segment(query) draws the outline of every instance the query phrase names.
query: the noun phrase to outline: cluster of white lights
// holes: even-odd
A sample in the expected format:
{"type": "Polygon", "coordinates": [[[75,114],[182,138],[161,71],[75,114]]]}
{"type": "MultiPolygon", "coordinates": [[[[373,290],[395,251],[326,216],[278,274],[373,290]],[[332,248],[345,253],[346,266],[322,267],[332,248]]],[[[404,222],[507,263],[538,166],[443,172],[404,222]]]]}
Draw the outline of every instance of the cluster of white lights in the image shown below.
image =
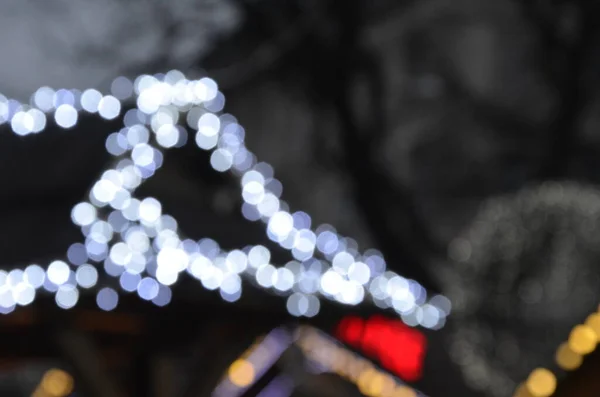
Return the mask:
{"type": "MultiPolygon", "coordinates": [[[[170,286],[185,272],[200,280],[205,288],[218,291],[226,301],[235,301],[241,296],[242,276],[248,277],[253,283],[287,297],[287,309],[295,316],[315,316],[320,309],[319,296],[348,305],[358,305],[368,294],[377,307],[394,309],[408,324],[436,329],[442,327],[450,310],[449,300],[439,295],[428,299],[425,289],[415,281],[406,279],[388,270],[381,254],[373,249],[359,254],[355,241],[339,235],[333,227],[325,224],[311,229],[311,217],[303,212],[291,213],[286,202],[281,199],[282,185],[274,176],[273,168],[257,158],[244,144],[245,132],[233,116],[221,113],[225,98],[212,79],[187,80],[180,71],[172,71],[160,76],[143,75],[132,81],[120,76],[113,82],[110,96],[91,89],[84,91],[41,88],[33,94],[29,106],[0,96],[0,124],[8,122],[15,133],[22,135],[38,133],[45,128],[48,115],[52,113],[55,121],[60,127],[69,128],[76,126],[79,111],[98,114],[105,119],[115,119],[122,111],[121,101],[135,96],[137,107],[124,113],[124,127],[106,138],[106,150],[120,159],[93,184],[88,200],[74,206],[71,217],[85,235],[85,243],[74,244],[69,248],[67,261],[53,261],[46,270],[36,265],[0,274],[0,310],[11,311],[15,306],[32,303],[37,288],[55,292],[58,305],[66,309],[76,304],[80,288],[91,288],[97,284],[98,272],[90,262],[102,263],[107,274],[119,278],[120,288],[160,305],[168,304],[171,296],[170,286]],[[291,252],[294,259],[281,268],[270,263],[270,251],[263,245],[225,252],[211,239],[196,241],[184,239],[178,233],[176,220],[162,212],[161,202],[154,198],[137,199],[134,191],[161,167],[163,159],[161,148],[179,147],[187,143],[188,131],[182,124],[195,131],[195,143],[202,149],[211,151],[210,164],[218,172],[230,171],[241,178],[242,213],[248,220],[264,222],[269,239],[291,252]]],[[[114,309],[118,300],[117,291],[105,287],[97,295],[98,306],[106,310],[114,309]]]]}

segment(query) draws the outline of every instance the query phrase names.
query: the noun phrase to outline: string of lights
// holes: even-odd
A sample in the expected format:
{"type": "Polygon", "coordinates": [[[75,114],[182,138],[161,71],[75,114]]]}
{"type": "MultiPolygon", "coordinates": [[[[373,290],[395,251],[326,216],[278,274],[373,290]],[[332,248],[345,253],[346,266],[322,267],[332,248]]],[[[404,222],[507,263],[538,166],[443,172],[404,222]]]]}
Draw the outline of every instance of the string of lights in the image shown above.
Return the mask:
{"type": "MultiPolygon", "coordinates": [[[[0,95],[0,124],[8,123],[15,134],[24,136],[43,132],[51,112],[56,125],[66,129],[75,127],[80,112],[94,113],[107,120],[118,118],[123,109],[122,102],[135,97],[136,108],[126,111],[123,117],[124,127],[106,138],[106,150],[118,159],[114,167],[104,172],[92,186],[88,200],[75,205],[71,214],[72,221],[81,228],[86,242],[72,244],[65,259],[51,262],[46,269],[38,265],[0,273],[0,309],[5,313],[32,302],[39,287],[55,294],[57,304],[64,308],[73,307],[79,298],[79,288],[92,288],[98,283],[98,271],[90,262],[102,263],[107,274],[119,278],[122,289],[129,292],[137,291],[142,298],[163,306],[171,300],[170,288],[184,271],[200,280],[205,288],[219,290],[223,298],[229,301],[237,300],[241,293],[241,276],[246,275],[256,285],[287,295],[287,309],[295,316],[315,316],[319,310],[319,297],[350,305],[358,305],[368,295],[378,307],[394,309],[408,325],[440,329],[450,311],[449,301],[440,294],[428,299],[426,290],[415,281],[406,279],[388,270],[381,254],[373,249],[360,254],[351,240],[340,235],[329,224],[311,228],[312,218],[302,211],[290,213],[288,204],[281,199],[283,187],[269,164],[260,161],[244,144],[245,132],[234,117],[222,112],[225,100],[215,81],[207,77],[188,81],[180,71],[171,71],[163,75],[141,75],[133,81],[121,76],[113,81],[110,96],[93,89],[81,91],[42,87],[33,94],[29,106],[0,95]],[[240,178],[243,216],[250,221],[263,221],[269,239],[291,252],[294,259],[281,268],[270,263],[270,251],[264,246],[247,247],[243,250],[223,251],[215,241],[206,238],[197,242],[179,236],[176,219],[162,213],[161,201],[151,197],[141,200],[135,197],[135,190],[161,167],[163,160],[162,150],[185,145],[188,140],[188,131],[183,123],[196,133],[194,139],[198,147],[211,152],[210,164],[217,173],[229,171],[240,178]]],[[[118,304],[117,290],[107,287],[97,291],[97,303],[103,310],[110,310],[118,304]]]]}
{"type": "Polygon", "coordinates": [[[553,395],[557,386],[557,375],[561,375],[569,371],[573,371],[577,369],[582,365],[584,357],[595,351],[600,340],[600,310],[589,315],[583,324],[576,325],[571,331],[567,341],[563,343],[557,348],[555,356],[555,363],[559,368],[554,371],[544,368],[536,368],[528,377],[526,381],[519,385],[514,394],[514,397],[549,397],[553,395]]]}

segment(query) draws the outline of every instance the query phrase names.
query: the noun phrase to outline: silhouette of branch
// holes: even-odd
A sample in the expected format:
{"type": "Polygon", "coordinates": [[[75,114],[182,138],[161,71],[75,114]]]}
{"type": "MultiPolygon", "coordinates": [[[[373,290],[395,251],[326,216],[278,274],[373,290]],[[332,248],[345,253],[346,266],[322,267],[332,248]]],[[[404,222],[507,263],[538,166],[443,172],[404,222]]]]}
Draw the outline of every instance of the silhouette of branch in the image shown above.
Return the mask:
{"type": "Polygon", "coordinates": [[[320,62],[312,68],[318,79],[317,85],[328,95],[341,124],[343,153],[341,160],[353,182],[354,200],[379,248],[384,252],[391,267],[400,271],[407,277],[417,279],[425,288],[437,290],[437,286],[425,269],[423,262],[423,252],[435,255],[440,252],[421,219],[408,189],[395,183],[374,158],[376,145],[385,131],[382,76],[378,70],[376,59],[359,45],[360,30],[363,25],[364,2],[360,0],[332,1],[332,13],[339,30],[335,39],[329,46],[321,44],[329,41],[319,36],[313,36],[311,50],[320,62]],[[357,118],[352,105],[352,87],[358,73],[367,76],[370,89],[370,116],[365,126],[357,118]]]}
{"type": "Polygon", "coordinates": [[[558,96],[558,107],[550,124],[549,138],[546,156],[536,176],[540,180],[565,178],[577,141],[577,124],[588,100],[582,81],[594,34],[597,30],[594,16],[600,9],[596,2],[575,1],[568,4],[562,4],[562,9],[555,5],[539,4],[531,0],[523,0],[521,4],[524,15],[537,31],[542,44],[541,58],[543,59],[542,72],[548,81],[554,88],[558,96]],[[566,29],[561,24],[561,18],[568,18],[564,15],[566,7],[572,7],[570,16],[574,19],[570,32],[562,32],[566,29]],[[551,7],[547,10],[541,10],[542,6],[551,7]]]}

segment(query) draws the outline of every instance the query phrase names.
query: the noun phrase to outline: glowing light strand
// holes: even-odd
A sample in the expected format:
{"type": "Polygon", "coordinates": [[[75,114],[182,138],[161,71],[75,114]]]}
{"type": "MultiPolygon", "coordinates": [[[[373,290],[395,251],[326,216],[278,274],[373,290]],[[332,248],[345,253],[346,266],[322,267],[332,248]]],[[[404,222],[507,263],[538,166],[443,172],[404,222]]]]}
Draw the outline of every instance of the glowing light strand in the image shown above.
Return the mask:
{"type": "MultiPolygon", "coordinates": [[[[33,302],[36,289],[42,287],[56,294],[57,303],[64,308],[72,307],[78,300],[78,286],[88,288],[95,285],[95,268],[80,259],[104,263],[105,272],[120,277],[121,287],[127,291],[137,290],[140,297],[153,301],[161,291],[170,298],[169,287],[184,270],[199,279],[207,289],[219,289],[225,300],[236,300],[241,292],[240,274],[249,274],[257,285],[288,293],[288,309],[292,314],[311,316],[318,312],[319,304],[316,294],[344,304],[358,305],[368,293],[378,307],[394,309],[406,323],[436,329],[442,327],[450,310],[450,302],[440,294],[428,300],[426,291],[417,283],[386,270],[383,256],[372,249],[360,256],[351,241],[337,234],[334,228],[324,224],[311,230],[311,216],[302,212],[290,213],[286,202],[280,199],[282,187],[270,165],[258,162],[255,155],[245,147],[243,129],[232,115],[220,113],[224,104],[224,97],[212,79],[187,80],[178,70],[164,75],[156,76],[142,75],[133,82],[121,77],[113,95],[104,95],[93,89],[78,91],[42,87],[33,95],[29,106],[0,96],[0,124],[7,121],[15,133],[22,136],[41,132],[46,126],[46,112],[54,111],[55,122],[64,129],[76,126],[79,111],[98,114],[105,119],[115,119],[122,111],[121,101],[135,92],[137,108],[129,110],[124,116],[124,128],[106,138],[106,149],[114,156],[130,156],[118,162],[114,169],[107,170],[91,189],[89,200],[73,207],[72,218],[86,237],[85,246],[75,244],[69,261],[78,267],[75,272],[63,261],[53,261],[45,271],[37,265],[0,273],[0,311],[9,311],[16,306],[33,302]],[[231,171],[240,177],[243,202],[242,212],[248,220],[263,220],[269,238],[291,252],[295,260],[280,268],[270,265],[270,251],[262,246],[228,252],[221,251],[215,241],[204,239],[198,243],[180,238],[173,218],[163,215],[161,203],[154,198],[136,199],[134,194],[137,187],[156,172],[162,164],[162,152],[150,143],[152,137],[162,148],[179,147],[187,142],[187,132],[178,120],[182,117],[196,133],[195,142],[200,148],[211,151],[211,166],[218,172],[231,171]],[[105,207],[114,209],[107,218],[101,218],[97,211],[105,207]],[[157,265],[149,271],[150,277],[141,278],[151,262],[157,265]],[[315,259],[315,250],[324,256],[325,260],[315,259]],[[108,246],[116,233],[122,238],[108,246]]],[[[104,288],[98,296],[99,306],[103,301],[107,309],[115,305],[115,291],[104,288]]]]}
{"type": "MultiPolygon", "coordinates": [[[[555,359],[557,365],[561,372],[568,371],[573,371],[577,369],[582,365],[584,357],[595,351],[600,340],[600,306],[598,311],[589,315],[584,323],[577,325],[572,329],[567,341],[561,344],[557,349],[555,359]]],[[[555,374],[559,372],[543,368],[537,368],[530,373],[526,381],[520,384],[515,391],[513,397],[525,397],[533,395],[543,397],[548,397],[554,394],[557,387],[557,378],[555,374]]]]}

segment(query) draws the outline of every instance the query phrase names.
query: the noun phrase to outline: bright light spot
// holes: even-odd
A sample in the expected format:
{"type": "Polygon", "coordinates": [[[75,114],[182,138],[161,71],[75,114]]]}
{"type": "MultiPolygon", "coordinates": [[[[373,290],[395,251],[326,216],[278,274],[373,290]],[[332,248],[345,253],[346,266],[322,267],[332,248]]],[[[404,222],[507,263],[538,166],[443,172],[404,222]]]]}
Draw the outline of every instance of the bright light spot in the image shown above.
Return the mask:
{"type": "Polygon", "coordinates": [[[277,273],[275,267],[269,264],[260,266],[257,271],[255,276],[258,284],[266,288],[271,288],[276,280],[277,273]]]}
{"type": "Polygon", "coordinates": [[[355,262],[350,265],[348,272],[348,278],[361,284],[364,285],[368,283],[370,279],[371,274],[370,273],[370,269],[365,263],[361,262],[355,262]]]}
{"type": "Polygon", "coordinates": [[[332,261],[332,267],[338,272],[343,275],[347,275],[349,270],[351,266],[354,262],[354,258],[349,252],[342,251],[335,255],[332,261]]]}
{"type": "Polygon", "coordinates": [[[96,208],[92,204],[85,202],[75,205],[71,213],[71,217],[74,223],[80,226],[86,226],[92,224],[96,220],[97,212],[96,208]]]}
{"type": "Polygon", "coordinates": [[[231,383],[240,388],[250,386],[254,381],[255,375],[255,371],[254,367],[250,361],[243,359],[238,359],[232,363],[228,370],[228,376],[231,383]]]}
{"type": "Polygon", "coordinates": [[[294,275],[290,269],[284,268],[279,268],[277,271],[277,275],[276,280],[274,284],[274,288],[282,292],[290,290],[294,284],[294,275]]]}
{"type": "Polygon", "coordinates": [[[230,151],[223,149],[216,149],[212,154],[210,160],[211,165],[216,171],[220,172],[224,172],[230,169],[233,163],[233,157],[230,151]]]}
{"type": "Polygon", "coordinates": [[[100,116],[108,120],[114,119],[120,114],[121,110],[121,104],[119,100],[113,96],[109,95],[103,97],[98,104],[98,112],[100,116]]]}
{"type": "Polygon", "coordinates": [[[271,255],[269,250],[263,246],[259,245],[251,248],[248,254],[248,261],[251,267],[256,268],[262,265],[267,264],[270,262],[271,255]]]}
{"type": "Polygon", "coordinates": [[[277,237],[279,241],[283,240],[292,232],[293,228],[293,218],[288,212],[284,211],[279,211],[272,216],[269,220],[268,225],[268,230],[277,237]]]}
{"type": "Polygon", "coordinates": [[[174,125],[170,124],[163,124],[156,132],[156,140],[162,147],[169,148],[176,146],[179,140],[179,131],[174,125]]]}
{"type": "Polygon", "coordinates": [[[149,223],[153,223],[157,221],[161,215],[162,210],[161,205],[159,201],[153,198],[147,198],[142,200],[139,207],[139,218],[143,221],[149,223]]]}
{"type": "Polygon", "coordinates": [[[33,264],[26,267],[23,278],[24,281],[36,289],[42,286],[46,277],[46,273],[43,268],[37,265],[33,264]]]}
{"type": "Polygon", "coordinates": [[[14,132],[18,135],[23,136],[33,132],[34,126],[34,120],[32,116],[27,112],[19,111],[13,117],[11,121],[11,127],[14,132]]]}
{"type": "Polygon", "coordinates": [[[46,116],[43,112],[39,110],[34,108],[35,109],[31,109],[27,112],[29,116],[33,119],[33,125],[32,132],[36,133],[40,132],[45,129],[47,120],[46,121],[46,116]]]}
{"type": "Polygon", "coordinates": [[[13,294],[15,299],[15,303],[24,306],[31,304],[34,301],[36,292],[33,286],[26,283],[19,283],[13,290],[13,294]]]}
{"type": "Polygon", "coordinates": [[[263,185],[257,181],[250,181],[243,186],[242,192],[242,196],[245,202],[255,205],[259,204],[263,199],[265,195],[265,190],[263,185]]]}
{"type": "Polygon", "coordinates": [[[288,312],[294,316],[299,317],[304,315],[308,312],[309,308],[309,300],[305,294],[299,293],[291,294],[287,300],[287,308],[288,312]]]}
{"type": "Polygon", "coordinates": [[[83,288],[92,288],[97,284],[98,280],[98,273],[95,267],[91,265],[87,264],[83,264],[77,268],[75,275],[77,284],[83,288]]]}
{"type": "Polygon", "coordinates": [[[64,128],[69,128],[73,127],[77,123],[78,115],[77,110],[72,106],[67,104],[63,104],[58,107],[55,112],[54,116],[56,123],[60,126],[64,128]]]}
{"type": "Polygon", "coordinates": [[[56,302],[58,306],[64,309],[69,309],[75,306],[79,298],[79,293],[78,289],[74,286],[70,285],[61,285],[56,293],[55,298],[56,302]]]}
{"type": "Polygon", "coordinates": [[[44,112],[48,112],[54,108],[54,103],[53,105],[55,91],[49,87],[40,87],[35,93],[33,97],[33,101],[34,105],[44,112]]]}
{"type": "Polygon", "coordinates": [[[112,246],[111,250],[109,255],[111,260],[117,265],[121,266],[125,266],[131,259],[132,253],[128,245],[123,242],[119,242],[112,246]]]}
{"type": "Polygon", "coordinates": [[[49,280],[56,285],[61,285],[67,282],[69,278],[70,273],[70,269],[68,265],[64,262],[60,261],[53,261],[49,266],[47,272],[47,276],[49,280]]]}
{"type": "Polygon", "coordinates": [[[342,277],[339,273],[330,270],[330,271],[325,272],[321,278],[320,284],[321,288],[325,293],[333,296],[339,293],[341,290],[342,285],[344,281],[342,277]]]}
{"type": "Polygon", "coordinates": [[[87,89],[82,93],[81,98],[81,104],[82,108],[88,112],[93,113],[98,112],[99,106],[102,99],[102,94],[98,91],[94,89],[87,89]]]}

